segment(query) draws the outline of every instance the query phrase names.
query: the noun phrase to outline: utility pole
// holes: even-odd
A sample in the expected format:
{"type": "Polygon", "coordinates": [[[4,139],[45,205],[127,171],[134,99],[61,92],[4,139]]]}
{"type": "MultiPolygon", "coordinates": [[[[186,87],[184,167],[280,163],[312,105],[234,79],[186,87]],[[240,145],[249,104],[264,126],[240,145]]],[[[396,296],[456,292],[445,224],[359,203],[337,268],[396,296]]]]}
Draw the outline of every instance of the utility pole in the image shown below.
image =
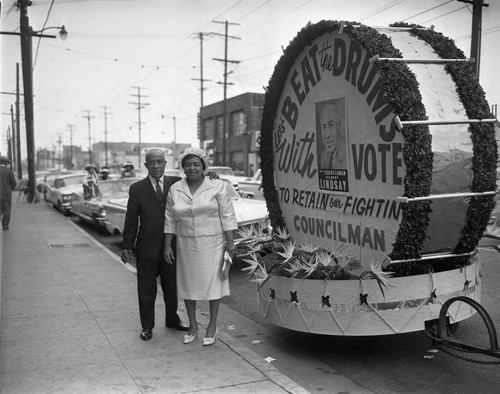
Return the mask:
{"type": "Polygon", "coordinates": [[[92,151],[91,132],[91,124],[90,119],[93,118],[94,118],[94,116],[90,116],[90,111],[88,110],[86,110],[87,114],[86,116],[82,116],[87,119],[88,125],[88,130],[89,148],[89,165],[91,165],[93,164],[92,159],[92,151]]]}
{"type": "Polygon", "coordinates": [[[58,168],[60,172],[61,170],[61,146],[62,142],[61,133],[58,133],[58,141],[57,139],[58,145],[58,168]]]}
{"type": "Polygon", "coordinates": [[[25,114],[27,149],[28,175],[28,203],[36,202],[36,178],[34,160],[35,162],[34,151],[35,145],[34,134],[33,98],[32,52],[32,30],[29,24],[29,20],[27,12],[27,7],[32,3],[27,0],[20,0],[18,3],[20,11],[20,34],[22,62],[23,85],[25,114]]]}
{"type": "Polygon", "coordinates": [[[19,73],[19,64],[17,61],[16,66],[16,124],[16,128],[15,133],[13,129],[13,136],[16,135],[15,142],[16,140],[15,146],[16,152],[14,155],[15,159],[16,157],[15,164],[17,167],[18,179],[22,179],[22,166],[21,157],[20,120],[20,91],[19,86],[20,82],[19,73]]]}
{"type": "Polygon", "coordinates": [[[141,87],[132,87],[137,89],[137,94],[132,94],[132,96],[137,98],[137,102],[129,102],[129,103],[137,106],[138,114],[138,125],[139,139],[138,148],[139,152],[138,161],[139,159],[138,166],[140,167],[142,162],[141,155],[141,149],[142,151],[141,142],[141,124],[142,126],[141,117],[141,109],[145,107],[149,103],[142,103],[141,99],[148,96],[145,96],[141,95],[141,87]]]}
{"type": "Polygon", "coordinates": [[[74,125],[70,124],[68,124],[67,127],[69,128],[70,134],[70,151],[69,170],[73,170],[73,129],[74,125]]]}
{"type": "Polygon", "coordinates": [[[474,65],[476,77],[479,81],[480,66],[481,48],[482,24],[482,7],[489,7],[489,4],[485,3],[484,4],[484,0],[457,0],[460,2],[471,4],[473,5],[472,17],[471,46],[470,57],[474,59],[474,65]]]}
{"type": "Polygon", "coordinates": [[[105,166],[108,167],[108,148],[107,141],[108,143],[107,136],[107,117],[108,113],[107,110],[107,106],[103,106],[104,111],[105,129],[104,127],[105,143],[105,148],[104,146],[105,152],[105,166]]]}
{"type": "Polygon", "coordinates": [[[204,35],[208,35],[211,33],[204,33],[200,32],[199,31],[198,36],[200,40],[200,78],[192,78],[192,80],[200,81],[201,103],[200,107],[201,109],[204,105],[204,99],[203,101],[205,87],[204,89],[204,82],[207,81],[212,81],[209,79],[204,79],[203,76],[203,39],[204,35]]]}
{"type": "Polygon", "coordinates": [[[11,137],[11,127],[12,126],[8,125],[7,130],[7,158],[11,160],[12,160],[13,147],[14,143],[13,138],[13,133],[11,137]]]}
{"type": "MultiPolygon", "coordinates": [[[[228,38],[241,39],[240,37],[228,36],[228,28],[229,24],[234,25],[239,25],[235,23],[230,23],[226,20],[225,22],[213,21],[215,23],[221,23],[225,24],[225,35],[224,33],[225,41],[225,54],[224,59],[214,58],[212,59],[215,60],[224,62],[224,79],[223,86],[224,84],[223,113],[223,142],[222,165],[225,166],[226,164],[226,154],[227,122],[227,118],[226,114],[227,110],[227,85],[232,83],[227,83],[227,75],[228,77],[227,67],[228,63],[236,64],[240,61],[232,60],[228,60],[228,38]]],[[[222,36],[222,34],[216,33],[211,33],[213,34],[222,36]]]]}
{"type": "Polygon", "coordinates": [[[10,107],[11,123],[9,127],[8,132],[9,134],[11,129],[12,131],[12,137],[8,137],[9,143],[9,148],[10,148],[7,156],[9,159],[13,160],[15,166],[18,163],[15,159],[15,155],[14,151],[15,141],[14,135],[15,135],[14,131],[15,127],[14,112],[12,104],[10,107]]]}
{"type": "MultiPolygon", "coordinates": [[[[32,36],[56,38],[54,35],[39,34],[45,30],[56,27],[47,27],[35,33],[29,24],[29,20],[26,8],[32,4],[32,0],[18,0],[15,3],[20,11],[20,32],[0,32],[0,34],[13,35],[19,35],[20,39],[24,93],[24,101],[27,143],[28,181],[28,196],[27,201],[30,203],[37,202],[35,163],[34,121],[33,110],[33,92],[32,47],[32,36]]],[[[62,25],[60,32],[61,38],[65,39],[68,33],[62,25]]]]}

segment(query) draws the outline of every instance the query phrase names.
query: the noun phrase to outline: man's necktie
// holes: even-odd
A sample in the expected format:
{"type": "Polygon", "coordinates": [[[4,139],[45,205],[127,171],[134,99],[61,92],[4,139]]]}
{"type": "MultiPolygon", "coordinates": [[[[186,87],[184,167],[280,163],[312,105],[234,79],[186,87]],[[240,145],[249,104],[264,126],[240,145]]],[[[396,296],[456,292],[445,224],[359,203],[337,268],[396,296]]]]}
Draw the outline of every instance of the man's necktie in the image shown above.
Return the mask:
{"type": "Polygon", "coordinates": [[[162,190],[160,184],[160,180],[156,180],[156,191],[157,195],[161,198],[163,193],[162,194],[162,190]]]}

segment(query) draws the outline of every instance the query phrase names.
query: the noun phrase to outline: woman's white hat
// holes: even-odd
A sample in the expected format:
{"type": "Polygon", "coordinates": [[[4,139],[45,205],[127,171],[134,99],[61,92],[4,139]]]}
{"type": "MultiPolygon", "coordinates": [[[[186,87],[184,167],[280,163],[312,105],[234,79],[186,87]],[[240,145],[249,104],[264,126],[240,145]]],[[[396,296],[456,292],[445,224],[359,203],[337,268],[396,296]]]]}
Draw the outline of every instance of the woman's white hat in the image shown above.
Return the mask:
{"type": "Polygon", "coordinates": [[[188,155],[194,155],[198,157],[206,164],[207,156],[206,152],[202,149],[194,147],[190,147],[186,149],[185,149],[183,153],[180,155],[179,160],[182,164],[183,159],[188,155]]]}

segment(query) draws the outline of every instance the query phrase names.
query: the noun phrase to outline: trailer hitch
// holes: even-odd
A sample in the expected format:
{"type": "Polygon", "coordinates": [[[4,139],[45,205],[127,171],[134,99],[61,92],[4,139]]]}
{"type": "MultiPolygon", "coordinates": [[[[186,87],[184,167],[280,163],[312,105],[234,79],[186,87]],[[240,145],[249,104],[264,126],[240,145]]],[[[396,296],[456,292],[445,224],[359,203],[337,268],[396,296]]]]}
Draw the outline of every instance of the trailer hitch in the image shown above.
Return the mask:
{"type": "MultiPolygon", "coordinates": [[[[458,296],[448,299],[442,306],[439,315],[437,329],[434,325],[435,330],[426,329],[426,334],[431,337],[435,344],[448,347],[457,350],[466,352],[483,354],[500,359],[500,350],[498,346],[498,340],[495,327],[489,315],[482,305],[473,299],[463,296],[458,296]],[[450,325],[447,313],[450,305],[458,301],[465,302],[475,309],[481,317],[487,328],[489,336],[490,348],[484,348],[445,338],[445,336],[450,336],[450,325]]],[[[465,360],[469,361],[478,362],[476,361],[460,357],[465,360]]]]}

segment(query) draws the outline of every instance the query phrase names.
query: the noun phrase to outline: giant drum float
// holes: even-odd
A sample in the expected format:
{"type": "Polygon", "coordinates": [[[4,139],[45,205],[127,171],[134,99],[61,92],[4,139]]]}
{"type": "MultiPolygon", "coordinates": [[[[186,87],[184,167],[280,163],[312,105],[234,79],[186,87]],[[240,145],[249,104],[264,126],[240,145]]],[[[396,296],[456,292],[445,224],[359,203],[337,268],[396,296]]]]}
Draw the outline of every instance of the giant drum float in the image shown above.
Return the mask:
{"type": "MultiPolygon", "coordinates": [[[[437,319],[442,303],[461,294],[480,302],[481,288],[480,263],[476,247],[486,227],[494,205],[497,153],[493,116],[475,76],[472,62],[447,38],[435,31],[406,25],[378,28],[333,21],[323,21],[305,27],[288,46],[275,68],[266,93],[261,132],[261,159],[264,192],[273,228],[290,239],[281,252],[261,253],[254,260],[266,265],[257,290],[260,309],[267,321],[293,330],[332,335],[383,335],[424,330],[426,322],[437,319]],[[336,264],[343,277],[310,275],[321,265],[326,272],[336,264]],[[273,253],[294,262],[280,271],[270,257],[273,253]],[[355,260],[359,265],[350,272],[345,267],[355,260]],[[322,249],[323,257],[311,257],[322,249]]],[[[448,311],[450,324],[472,316],[475,310],[464,303],[455,303],[448,311]]]]}

